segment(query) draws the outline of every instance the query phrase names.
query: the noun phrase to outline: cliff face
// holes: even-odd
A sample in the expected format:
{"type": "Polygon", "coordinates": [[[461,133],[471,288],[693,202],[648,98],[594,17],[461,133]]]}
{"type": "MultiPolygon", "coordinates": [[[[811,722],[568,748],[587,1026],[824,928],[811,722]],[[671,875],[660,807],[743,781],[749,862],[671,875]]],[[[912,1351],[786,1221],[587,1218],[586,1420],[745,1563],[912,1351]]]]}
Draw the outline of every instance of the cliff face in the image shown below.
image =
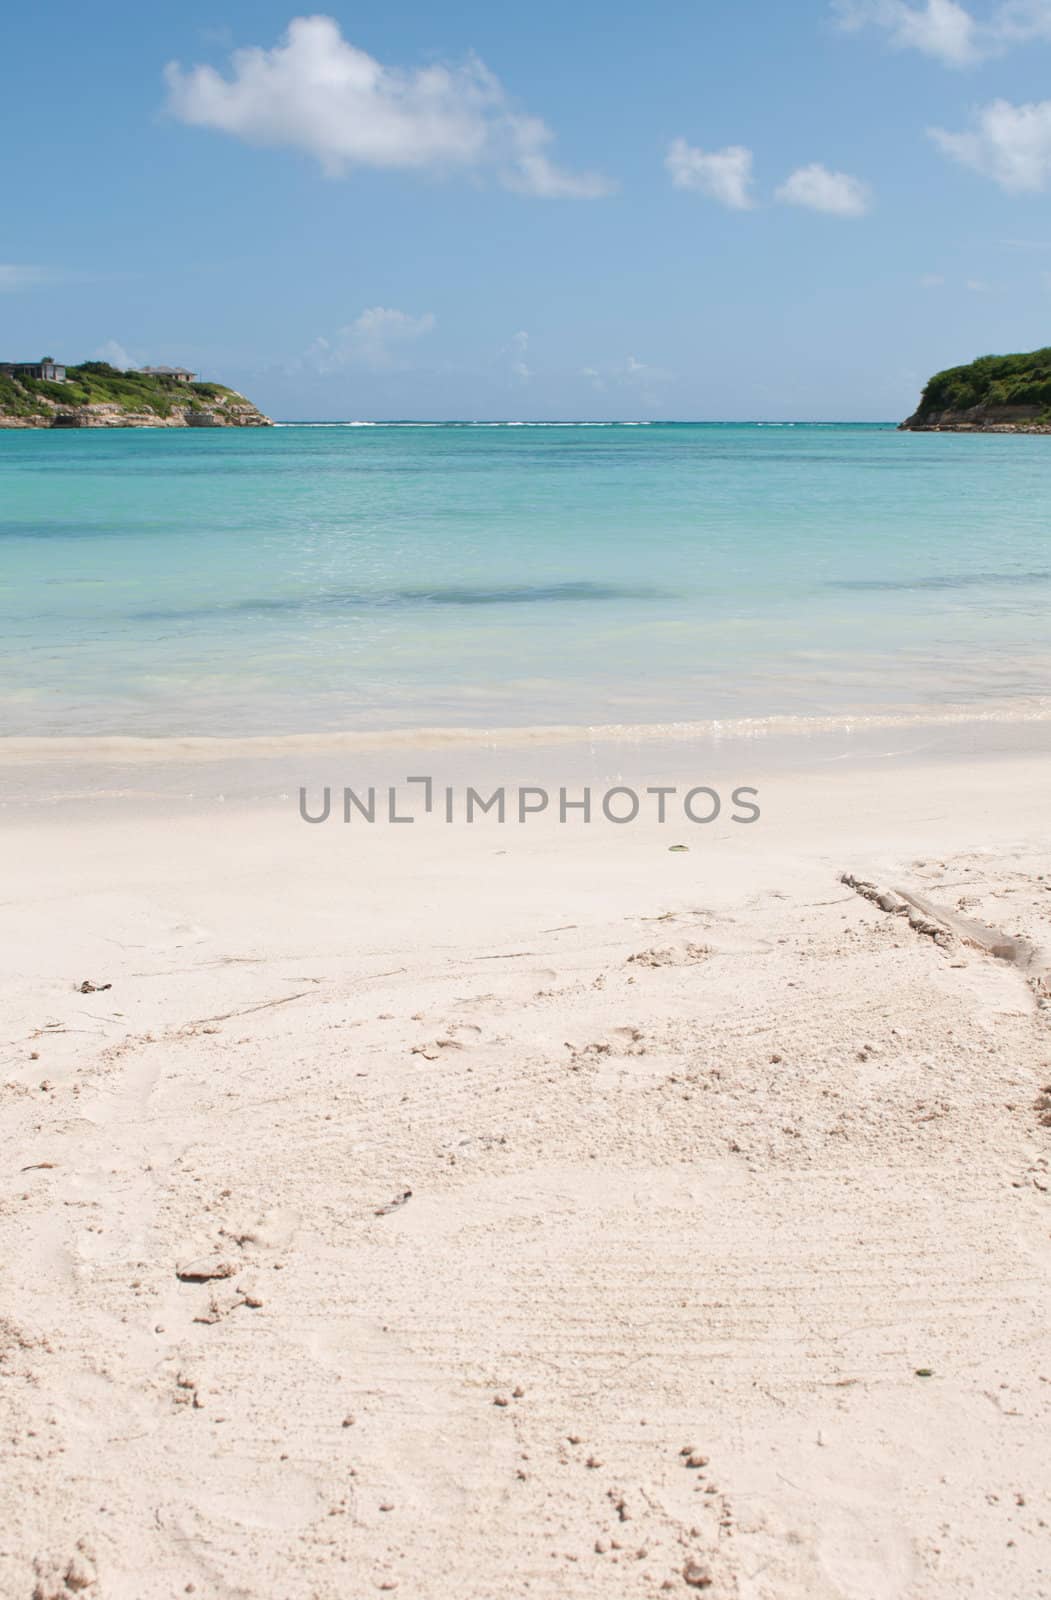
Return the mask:
{"type": "Polygon", "coordinates": [[[968,365],[945,370],[929,379],[916,412],[899,426],[904,430],[1003,433],[1051,433],[1051,347],[1024,354],[982,357],[968,365]]]}
{"type": "Polygon", "coordinates": [[[273,426],[272,420],[236,391],[214,383],[183,384],[173,379],[117,370],[99,362],[67,368],[67,381],[61,384],[0,374],[0,428],[200,428],[273,426]]]}
{"type": "Polygon", "coordinates": [[[926,413],[920,410],[899,425],[902,431],[1021,433],[1051,433],[1051,419],[1045,420],[1046,412],[1038,406],[1000,406],[978,405],[963,411],[948,410],[926,413]]]}

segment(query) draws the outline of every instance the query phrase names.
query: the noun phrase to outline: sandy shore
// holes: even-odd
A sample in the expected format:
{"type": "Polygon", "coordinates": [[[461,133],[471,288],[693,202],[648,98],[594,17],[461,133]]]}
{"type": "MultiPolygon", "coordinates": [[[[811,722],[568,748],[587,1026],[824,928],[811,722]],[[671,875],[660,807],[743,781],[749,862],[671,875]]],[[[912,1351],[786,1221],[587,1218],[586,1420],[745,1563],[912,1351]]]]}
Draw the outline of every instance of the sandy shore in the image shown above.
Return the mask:
{"type": "Polygon", "coordinates": [[[85,806],[5,820],[2,1228],[0,1593],[12,1600],[170,1600],[176,1596],[335,1600],[393,1590],[425,1600],[708,1593],[719,1600],[1036,1599],[1051,1594],[1047,1444],[1051,1407],[1051,1047],[1037,953],[1021,964],[877,905],[840,881],[844,870],[1041,946],[1049,944],[1048,760],[1007,760],[774,777],[756,827],[565,826],[305,827],[291,805],[172,810],[85,806]]]}

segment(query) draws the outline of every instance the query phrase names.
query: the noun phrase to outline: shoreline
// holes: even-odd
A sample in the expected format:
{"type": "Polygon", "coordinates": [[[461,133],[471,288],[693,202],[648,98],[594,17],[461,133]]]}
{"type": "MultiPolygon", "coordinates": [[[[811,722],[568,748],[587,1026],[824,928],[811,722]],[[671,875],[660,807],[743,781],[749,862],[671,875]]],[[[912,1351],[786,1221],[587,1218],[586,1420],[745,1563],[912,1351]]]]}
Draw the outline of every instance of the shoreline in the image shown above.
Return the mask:
{"type": "Polygon", "coordinates": [[[1051,424],[971,423],[931,424],[904,422],[898,425],[898,431],[913,433],[935,433],[1044,435],[1051,434],[1051,424]]]}
{"type": "Polygon", "coordinates": [[[624,784],[640,792],[666,782],[685,792],[694,784],[712,784],[728,796],[736,786],[796,778],[819,784],[830,774],[911,773],[926,766],[996,768],[1006,763],[1051,758],[1051,702],[1012,709],[967,707],[899,714],[814,718],[778,717],[702,723],[415,729],[239,738],[143,738],[0,739],[0,825],[25,819],[70,819],[85,808],[184,815],[240,806],[255,810],[293,805],[300,792],[397,789],[409,806],[416,804],[412,775],[429,778],[435,790],[452,787],[462,800],[467,787],[505,790],[513,807],[515,790],[541,784],[555,804],[588,791],[597,801],[608,788],[624,784]]]}
{"type": "Polygon", "coordinates": [[[304,752],[464,749],[491,750],[563,745],[649,745],[731,740],[802,739],[817,735],[920,728],[1003,727],[1051,723],[1051,700],[1035,703],[925,707],[878,711],[858,710],[815,715],[786,714],[645,723],[410,726],[386,729],[319,730],[263,735],[223,735],[175,733],[154,736],[117,734],[0,736],[0,765],[43,760],[75,761],[88,757],[131,762],[171,759],[201,761],[304,752]]]}

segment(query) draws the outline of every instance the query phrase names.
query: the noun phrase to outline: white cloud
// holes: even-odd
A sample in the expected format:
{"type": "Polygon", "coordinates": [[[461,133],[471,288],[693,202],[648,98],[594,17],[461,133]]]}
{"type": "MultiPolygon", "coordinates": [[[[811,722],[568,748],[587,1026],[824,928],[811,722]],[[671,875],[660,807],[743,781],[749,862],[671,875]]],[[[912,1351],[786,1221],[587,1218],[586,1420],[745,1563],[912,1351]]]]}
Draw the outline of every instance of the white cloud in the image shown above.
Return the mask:
{"type": "Polygon", "coordinates": [[[323,374],[354,366],[361,366],[377,372],[395,370],[405,364],[398,352],[431,332],[437,324],[431,312],[416,317],[395,308],[373,307],[365,310],[351,323],[340,329],[332,339],[318,337],[307,352],[307,363],[323,374]]]}
{"type": "Polygon", "coordinates": [[[858,179],[842,172],[831,171],[819,163],[813,163],[794,171],[776,192],[777,198],[783,202],[846,218],[853,218],[865,215],[870,208],[870,193],[867,186],[858,179]]]}
{"type": "Polygon", "coordinates": [[[58,281],[60,275],[45,267],[21,264],[0,264],[0,292],[12,292],[35,287],[58,281]]]}
{"type": "Polygon", "coordinates": [[[1000,38],[1006,43],[1024,42],[1051,39],[1051,0],[1007,0],[998,7],[995,18],[995,26],[1000,38]]]}
{"type": "Polygon", "coordinates": [[[601,175],[594,173],[569,173],[556,166],[544,152],[545,147],[552,142],[554,136],[540,119],[521,116],[508,116],[506,120],[506,133],[511,149],[510,159],[504,156],[500,176],[504,186],[512,191],[541,198],[600,198],[614,192],[616,185],[601,175]]]}
{"type": "Polygon", "coordinates": [[[753,154],[744,146],[729,146],[719,151],[707,152],[690,145],[682,138],[676,138],[668,148],[665,164],[675,187],[702,193],[733,209],[750,209],[753,203],[751,194],[753,154]]]}
{"type": "MultiPolygon", "coordinates": [[[[963,281],[963,286],[968,292],[984,294],[993,292],[993,285],[983,279],[969,278],[963,281]]],[[[944,288],[948,280],[940,274],[925,274],[918,280],[920,287],[930,290],[944,288]]],[[[954,280],[954,287],[958,282],[954,280]]]]}
{"type": "Polygon", "coordinates": [[[129,370],[139,365],[123,345],[113,339],[108,339],[93,352],[93,359],[106,362],[115,367],[122,370],[129,370]]]}
{"type": "Polygon", "coordinates": [[[632,393],[634,397],[633,403],[648,411],[658,410],[665,403],[661,393],[662,386],[675,382],[675,375],[669,371],[638,360],[630,354],[619,367],[615,365],[610,374],[614,385],[632,393]]]}
{"type": "Polygon", "coordinates": [[[165,68],[170,113],[187,124],[216,129],[255,145],[298,148],[316,158],[328,176],[339,177],[355,167],[428,171],[493,171],[507,189],[547,198],[591,198],[610,193],[614,185],[597,173],[568,173],[554,164],[547,152],[553,136],[544,122],[514,109],[498,79],[475,57],[459,66],[434,65],[413,70],[386,66],[344,39],[337,22],[326,15],[294,18],[280,44],[270,50],[254,47],[233,52],[230,78],[203,64],[184,71],[177,62],[165,68]]]}
{"type": "Polygon", "coordinates": [[[1051,37],[1051,0],[1004,0],[993,9],[987,21],[979,21],[956,0],[924,0],[923,5],[910,5],[904,0],[833,0],[833,10],[842,27],[854,31],[871,24],[886,30],[894,47],[914,49],[954,67],[964,67],[1003,53],[1013,45],[1051,37]]]}
{"type": "Polygon", "coordinates": [[[852,32],[870,24],[887,30],[892,44],[898,48],[912,48],[954,66],[966,66],[979,59],[981,52],[977,40],[977,26],[972,16],[954,0],[926,0],[922,6],[911,6],[903,0],[834,0],[833,8],[842,27],[852,32]]]}
{"type": "Polygon", "coordinates": [[[999,99],[989,103],[979,110],[974,131],[953,133],[937,128],[930,129],[930,135],[945,154],[993,180],[1007,192],[1038,192],[1046,188],[1051,174],[1051,101],[1018,105],[999,99]]]}
{"type": "Polygon", "coordinates": [[[899,14],[894,25],[894,40],[901,48],[912,48],[955,66],[968,65],[978,57],[979,49],[975,37],[976,30],[974,19],[954,0],[929,0],[921,10],[904,5],[894,7],[899,14]]]}
{"type": "Polygon", "coordinates": [[[521,329],[512,336],[506,353],[513,357],[510,366],[511,374],[521,381],[526,382],[533,376],[533,372],[524,359],[529,346],[529,333],[521,329]]]}
{"type": "Polygon", "coordinates": [[[581,369],[580,376],[588,380],[595,390],[601,392],[610,388],[633,389],[651,403],[656,387],[674,381],[675,375],[669,371],[640,361],[632,354],[623,359],[600,366],[589,366],[581,369]]]}

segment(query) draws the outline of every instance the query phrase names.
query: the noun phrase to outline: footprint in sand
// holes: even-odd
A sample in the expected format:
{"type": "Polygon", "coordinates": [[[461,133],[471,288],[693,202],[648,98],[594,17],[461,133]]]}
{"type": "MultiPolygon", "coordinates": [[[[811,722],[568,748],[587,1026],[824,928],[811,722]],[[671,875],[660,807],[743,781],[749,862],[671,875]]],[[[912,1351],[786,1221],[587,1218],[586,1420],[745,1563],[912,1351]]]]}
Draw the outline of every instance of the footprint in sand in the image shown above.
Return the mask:
{"type": "Polygon", "coordinates": [[[53,1560],[38,1560],[35,1564],[37,1581],[32,1592],[32,1600],[69,1600],[69,1596],[91,1589],[97,1582],[97,1573],[94,1549],[86,1539],[80,1539],[73,1552],[67,1559],[53,1560]]]}
{"type": "Polygon", "coordinates": [[[410,1053],[431,1060],[440,1059],[443,1053],[450,1051],[461,1051],[468,1048],[480,1038],[482,1029],[474,1023],[449,1023],[440,1038],[410,1047],[410,1053]]]}
{"type": "Polygon", "coordinates": [[[654,947],[636,953],[628,957],[628,964],[649,968],[674,967],[697,964],[709,958],[713,953],[710,947],[689,942],[679,946],[654,947]]]}

